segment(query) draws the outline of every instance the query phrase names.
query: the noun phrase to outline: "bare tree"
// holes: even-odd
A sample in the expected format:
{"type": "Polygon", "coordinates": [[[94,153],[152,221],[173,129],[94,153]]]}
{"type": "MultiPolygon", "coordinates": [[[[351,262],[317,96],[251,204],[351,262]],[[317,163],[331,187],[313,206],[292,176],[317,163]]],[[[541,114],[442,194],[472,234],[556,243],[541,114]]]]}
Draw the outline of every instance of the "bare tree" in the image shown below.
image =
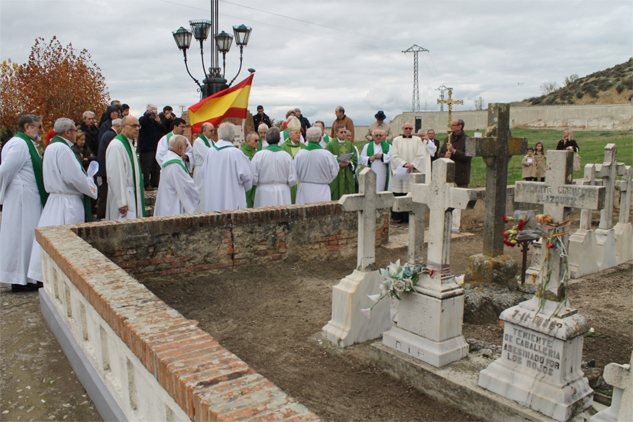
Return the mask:
{"type": "Polygon", "coordinates": [[[567,86],[571,85],[573,83],[579,79],[579,78],[578,74],[572,74],[569,76],[564,78],[564,85],[567,86]]]}
{"type": "Polygon", "coordinates": [[[484,102],[482,97],[477,98],[479,99],[474,100],[475,108],[477,110],[483,110],[484,102]]]}
{"type": "Polygon", "coordinates": [[[556,82],[546,82],[541,85],[541,90],[544,96],[552,93],[559,89],[559,87],[556,82]]]}

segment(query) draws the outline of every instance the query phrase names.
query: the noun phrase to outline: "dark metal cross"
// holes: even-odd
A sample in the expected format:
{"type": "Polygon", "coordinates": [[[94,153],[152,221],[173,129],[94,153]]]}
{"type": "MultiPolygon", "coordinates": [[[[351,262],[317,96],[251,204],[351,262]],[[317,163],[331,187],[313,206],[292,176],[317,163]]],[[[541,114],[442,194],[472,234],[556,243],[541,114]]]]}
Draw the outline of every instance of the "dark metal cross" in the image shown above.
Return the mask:
{"type": "Polygon", "coordinates": [[[486,165],[485,215],[483,237],[483,255],[494,257],[503,254],[504,248],[503,239],[503,232],[505,228],[503,217],[506,212],[508,163],[512,155],[522,155],[527,153],[527,138],[511,138],[509,127],[510,105],[501,103],[489,104],[488,113],[488,137],[480,138],[468,138],[466,142],[466,156],[473,157],[482,157],[486,165]]]}

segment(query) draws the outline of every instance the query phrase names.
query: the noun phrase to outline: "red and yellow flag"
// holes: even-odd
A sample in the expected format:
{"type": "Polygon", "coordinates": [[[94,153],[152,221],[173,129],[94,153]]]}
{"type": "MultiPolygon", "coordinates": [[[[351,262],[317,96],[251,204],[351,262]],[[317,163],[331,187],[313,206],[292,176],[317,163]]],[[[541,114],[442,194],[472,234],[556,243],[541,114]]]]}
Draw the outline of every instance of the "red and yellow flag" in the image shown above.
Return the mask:
{"type": "Polygon", "coordinates": [[[253,76],[253,74],[239,84],[219,92],[198,102],[189,108],[189,114],[191,125],[192,133],[197,133],[201,131],[202,124],[208,122],[216,126],[221,123],[223,119],[229,117],[246,118],[247,114],[248,102],[253,76]]]}

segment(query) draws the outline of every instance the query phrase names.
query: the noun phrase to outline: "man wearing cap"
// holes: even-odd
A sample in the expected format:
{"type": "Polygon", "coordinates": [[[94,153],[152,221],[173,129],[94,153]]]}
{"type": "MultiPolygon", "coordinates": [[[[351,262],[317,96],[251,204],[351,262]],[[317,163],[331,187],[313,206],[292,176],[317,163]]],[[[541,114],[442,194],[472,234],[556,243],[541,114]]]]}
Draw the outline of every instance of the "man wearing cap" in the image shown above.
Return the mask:
{"type": "Polygon", "coordinates": [[[195,212],[203,212],[204,202],[204,178],[202,172],[202,168],[207,153],[214,143],[215,128],[213,124],[207,122],[202,124],[201,128],[202,132],[198,138],[194,141],[193,150],[193,159],[194,165],[193,180],[199,190],[199,202],[195,209],[195,212]]]}
{"type": "Polygon", "coordinates": [[[336,119],[332,124],[331,137],[335,139],[338,135],[337,131],[335,128],[339,125],[344,125],[346,129],[351,131],[352,135],[352,139],[355,139],[355,132],[354,125],[352,119],[345,115],[345,109],[341,106],[339,106],[335,109],[336,119]]]}
{"type": "Polygon", "coordinates": [[[253,116],[254,128],[258,128],[261,123],[262,123],[266,124],[268,128],[272,126],[269,116],[268,116],[264,113],[264,109],[262,105],[258,105],[257,108],[257,112],[258,113],[253,116]]]}
{"type": "MultiPolygon", "coordinates": [[[[293,159],[299,151],[307,147],[305,144],[301,142],[301,125],[299,121],[296,117],[291,117],[289,121],[287,126],[287,130],[289,134],[289,138],[279,147],[290,154],[293,159]]],[[[294,204],[296,198],[297,186],[295,185],[291,187],[291,192],[292,204],[294,204]]]]}
{"type": "Polygon", "coordinates": [[[305,136],[307,129],[312,126],[311,125],[309,121],[306,117],[302,116],[301,111],[298,107],[294,109],[295,115],[299,120],[301,124],[301,130],[302,136],[306,137],[305,136]]]}
{"type": "Polygon", "coordinates": [[[368,131],[365,137],[368,141],[372,141],[372,136],[375,130],[377,129],[381,130],[385,132],[386,136],[382,141],[391,141],[392,137],[391,130],[389,124],[384,122],[386,116],[382,110],[376,113],[374,117],[376,118],[376,122],[371,123],[369,126],[368,131]]]}
{"type": "MultiPolygon", "coordinates": [[[[292,157],[286,151],[279,147],[280,133],[278,128],[274,127],[267,130],[266,138],[269,146],[265,149],[256,153],[251,161],[251,169],[253,173],[253,184],[257,186],[254,201],[254,207],[261,207],[290,205],[293,201],[291,194],[291,189],[296,186],[298,181],[292,157]]],[[[252,140],[257,141],[257,137],[253,136],[252,140]]]]}

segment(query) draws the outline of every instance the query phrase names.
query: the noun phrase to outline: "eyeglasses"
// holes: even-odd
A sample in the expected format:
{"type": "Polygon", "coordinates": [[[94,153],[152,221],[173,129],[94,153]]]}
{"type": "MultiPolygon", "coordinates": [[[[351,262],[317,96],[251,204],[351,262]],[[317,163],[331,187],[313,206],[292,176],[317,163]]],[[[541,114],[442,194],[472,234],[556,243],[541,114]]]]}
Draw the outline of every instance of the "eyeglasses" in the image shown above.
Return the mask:
{"type": "Polygon", "coordinates": [[[402,129],[407,130],[413,130],[413,128],[411,127],[405,127],[402,129]]]}
{"type": "Polygon", "coordinates": [[[78,130],[76,129],[68,129],[68,130],[75,132],[78,130]]]}
{"type": "Polygon", "coordinates": [[[140,124],[125,124],[125,126],[130,126],[134,128],[139,128],[140,130],[141,126],[140,124]]]}
{"type": "Polygon", "coordinates": [[[462,125],[459,124],[451,124],[451,127],[460,126],[462,125]]]}

